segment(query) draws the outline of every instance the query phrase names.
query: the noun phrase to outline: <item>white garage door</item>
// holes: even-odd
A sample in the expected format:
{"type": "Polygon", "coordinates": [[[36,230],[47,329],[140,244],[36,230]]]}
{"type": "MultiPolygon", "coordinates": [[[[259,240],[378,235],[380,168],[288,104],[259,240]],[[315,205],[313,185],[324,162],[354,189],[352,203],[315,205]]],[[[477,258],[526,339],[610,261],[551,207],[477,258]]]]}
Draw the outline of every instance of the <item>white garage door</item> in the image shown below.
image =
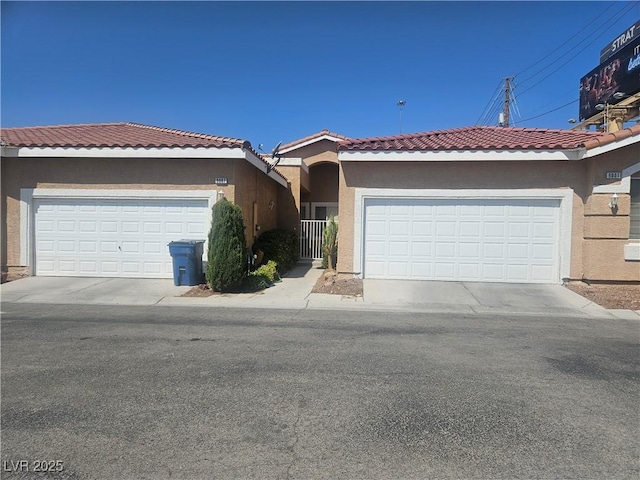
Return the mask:
{"type": "Polygon", "coordinates": [[[45,276],[78,276],[172,278],[172,261],[167,244],[171,241],[186,239],[206,239],[210,222],[207,200],[103,199],[94,200],[74,199],[38,199],[35,204],[35,274],[45,276]]]}
{"type": "Polygon", "coordinates": [[[365,203],[364,262],[364,277],[372,278],[538,283],[557,283],[559,279],[558,221],[560,200],[483,200],[367,199],[365,203]]]}

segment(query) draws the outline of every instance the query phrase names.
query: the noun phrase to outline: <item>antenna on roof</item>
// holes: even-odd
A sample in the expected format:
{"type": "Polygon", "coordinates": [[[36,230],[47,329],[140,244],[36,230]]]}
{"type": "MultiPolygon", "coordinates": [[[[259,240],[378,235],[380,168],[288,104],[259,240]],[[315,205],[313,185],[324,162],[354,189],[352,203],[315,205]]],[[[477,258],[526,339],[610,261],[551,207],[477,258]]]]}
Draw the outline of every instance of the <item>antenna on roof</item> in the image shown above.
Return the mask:
{"type": "Polygon", "coordinates": [[[279,150],[282,143],[282,141],[280,141],[273,149],[271,155],[271,159],[276,161],[272,163],[267,166],[266,174],[267,173],[268,173],[272,170],[277,166],[281,159],[281,156],[279,150]]]}

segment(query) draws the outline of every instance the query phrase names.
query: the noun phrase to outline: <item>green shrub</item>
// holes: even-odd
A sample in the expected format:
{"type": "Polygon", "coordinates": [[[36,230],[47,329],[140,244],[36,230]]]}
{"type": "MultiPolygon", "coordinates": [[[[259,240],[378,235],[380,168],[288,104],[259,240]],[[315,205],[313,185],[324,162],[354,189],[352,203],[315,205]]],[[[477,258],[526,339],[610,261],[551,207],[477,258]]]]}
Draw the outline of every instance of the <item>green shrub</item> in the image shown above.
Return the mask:
{"type": "Polygon", "coordinates": [[[256,275],[255,272],[252,272],[244,278],[242,284],[241,290],[245,292],[254,292],[258,291],[263,290],[270,287],[269,279],[263,275],[256,275]]]}
{"type": "Polygon", "coordinates": [[[256,275],[265,277],[269,282],[271,284],[281,279],[278,273],[276,261],[270,260],[266,264],[262,265],[248,275],[256,275]]]}
{"type": "Polygon", "coordinates": [[[238,287],[246,275],[247,270],[245,228],[240,207],[229,202],[223,198],[212,207],[212,223],[208,239],[208,263],[206,273],[207,282],[213,291],[226,291],[238,287]]]}
{"type": "Polygon", "coordinates": [[[264,254],[262,263],[265,264],[272,260],[276,263],[279,274],[283,274],[291,269],[296,264],[299,259],[299,238],[295,231],[274,229],[262,233],[257,239],[253,247],[254,252],[261,250],[264,254]]]}
{"type": "Polygon", "coordinates": [[[280,281],[280,277],[277,270],[276,262],[270,261],[266,264],[261,266],[247,275],[243,282],[242,291],[253,292],[268,288],[278,281],[280,281]]]}

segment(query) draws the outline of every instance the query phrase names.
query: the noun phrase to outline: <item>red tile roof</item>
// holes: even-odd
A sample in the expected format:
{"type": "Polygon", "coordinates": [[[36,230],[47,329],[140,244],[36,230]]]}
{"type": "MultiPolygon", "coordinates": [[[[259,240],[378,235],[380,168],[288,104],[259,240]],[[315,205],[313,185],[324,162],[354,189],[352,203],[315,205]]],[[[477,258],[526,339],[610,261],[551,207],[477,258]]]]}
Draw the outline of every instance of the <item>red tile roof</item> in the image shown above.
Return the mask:
{"type": "Polygon", "coordinates": [[[183,148],[188,147],[242,147],[251,148],[250,142],[241,139],[222,137],[140,124],[130,123],[123,123],[83,124],[71,125],[6,128],[0,129],[0,139],[6,145],[17,147],[84,147],[89,148],[112,147],[156,148],[171,147],[183,148]]]}
{"type": "Polygon", "coordinates": [[[617,132],[609,133],[604,133],[599,136],[595,138],[590,139],[583,145],[587,149],[591,149],[596,147],[601,146],[630,137],[636,135],[640,135],[640,124],[623,129],[617,132]]]}
{"type": "Polygon", "coordinates": [[[350,138],[346,136],[332,132],[326,129],[321,130],[321,131],[305,137],[283,145],[280,148],[280,150],[288,149],[297,145],[317,139],[319,139],[325,135],[335,137],[344,140],[350,140],[350,138]]]}
{"type": "Polygon", "coordinates": [[[356,139],[339,142],[338,150],[475,150],[546,150],[569,149],[583,147],[590,141],[594,141],[606,135],[601,132],[594,132],[575,130],[561,130],[526,128],[515,128],[479,126],[468,127],[394,136],[356,139]]]}

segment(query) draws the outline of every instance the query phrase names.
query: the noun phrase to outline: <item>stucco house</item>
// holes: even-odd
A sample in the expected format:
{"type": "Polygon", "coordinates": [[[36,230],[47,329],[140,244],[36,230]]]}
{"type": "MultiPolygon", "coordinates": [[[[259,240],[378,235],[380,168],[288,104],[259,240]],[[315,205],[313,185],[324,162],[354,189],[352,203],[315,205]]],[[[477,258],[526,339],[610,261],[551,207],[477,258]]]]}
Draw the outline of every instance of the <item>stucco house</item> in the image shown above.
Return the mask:
{"type": "Polygon", "coordinates": [[[185,239],[207,239],[211,218],[210,207],[222,196],[242,207],[248,246],[259,233],[278,226],[278,198],[288,187],[287,180],[255,151],[248,141],[131,123],[112,123],[2,129],[1,198],[1,263],[3,271],[36,275],[171,278],[172,262],[167,245],[171,241],[185,239]]]}
{"type": "Polygon", "coordinates": [[[339,241],[338,270],[367,278],[558,283],[568,280],[615,281],[640,281],[640,124],[615,133],[479,126],[396,136],[345,140],[337,143],[338,174],[339,241]]]}

